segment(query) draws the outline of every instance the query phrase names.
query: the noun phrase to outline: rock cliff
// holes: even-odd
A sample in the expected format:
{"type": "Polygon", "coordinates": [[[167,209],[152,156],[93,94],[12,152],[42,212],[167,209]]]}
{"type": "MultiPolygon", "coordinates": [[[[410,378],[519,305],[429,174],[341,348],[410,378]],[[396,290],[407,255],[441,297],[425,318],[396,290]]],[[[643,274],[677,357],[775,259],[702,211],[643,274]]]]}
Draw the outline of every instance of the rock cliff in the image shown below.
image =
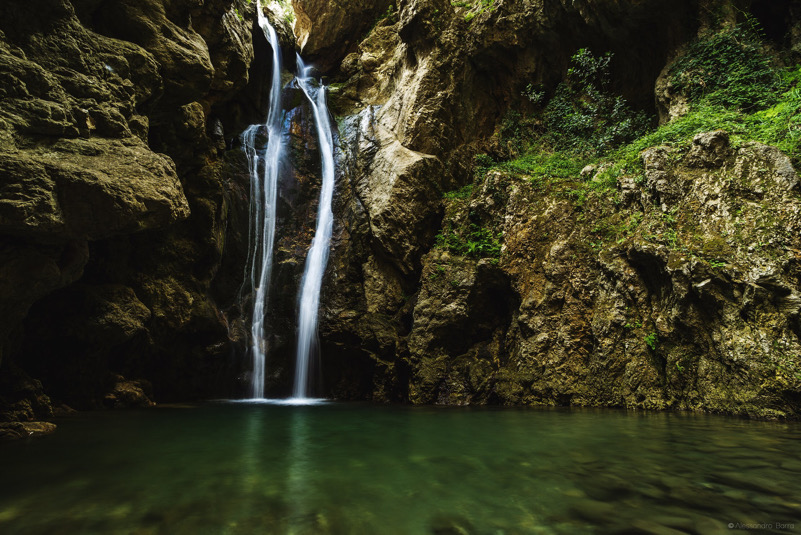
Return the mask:
{"type": "MultiPolygon", "coordinates": [[[[528,83],[552,88],[564,75],[571,53],[582,46],[614,52],[613,86],[633,103],[652,111],[659,74],[693,37],[750,9],[766,28],[775,27],[780,47],[797,47],[798,9],[785,2],[772,15],[751,2],[451,2],[423,0],[403,2],[380,18],[364,40],[336,66],[331,50],[306,39],[306,55],[318,54],[333,80],[332,101],[339,116],[341,143],[337,241],[325,289],[322,334],[327,391],[335,396],[432,403],[564,404],[705,410],[763,417],[795,417],[800,399],[798,309],[797,175],[789,159],[776,149],[758,144],[731,147],[726,133],[707,133],[681,149],[655,148],[644,153],[645,183],[621,176],[609,199],[576,200],[582,178],[545,188],[498,170],[477,181],[465,199],[441,196],[473,181],[473,153],[505,154],[497,134],[509,109],[526,112],[532,106],[523,94],[528,83]],[[473,224],[503,238],[498,258],[477,259],[435,245],[435,236],[447,227],[473,224]]],[[[306,1],[302,10],[319,14],[304,31],[341,32],[325,26],[336,6],[306,1]]]]}
{"type": "MultiPolygon", "coordinates": [[[[622,174],[606,193],[583,196],[599,170],[556,183],[540,183],[503,169],[477,174],[476,153],[509,159],[513,151],[499,134],[510,111],[529,113],[538,106],[525,93],[534,86],[551,95],[580,47],[613,52],[612,89],[637,107],[669,118],[683,112],[683,103],[668,84],[667,67],[699,33],[750,11],[788,61],[799,60],[801,12],[793,2],[778,0],[769,7],[747,0],[596,0],[336,2],[294,0],[296,45],[325,78],[338,132],[335,236],[323,290],[320,331],[323,394],[340,398],[423,403],[567,404],[713,411],[763,417],[796,417],[801,407],[801,290],[798,177],[790,159],[772,146],[732,143],[726,132],[708,132],[682,147],[654,147],[642,153],[644,179],[622,174]],[[457,226],[485,234],[493,254],[471,254],[444,246],[441,236],[457,226]]],[[[248,296],[238,296],[247,245],[247,170],[236,138],[245,126],[263,119],[269,73],[267,44],[254,33],[252,2],[240,0],[9,0],[0,7],[0,344],[0,413],[7,422],[46,419],[61,403],[74,408],[141,406],[160,401],[237,395],[244,372],[248,296]]],[[[294,165],[282,174],[270,321],[267,395],[286,395],[291,383],[296,290],[314,225],[319,161],[310,117],[297,91],[288,86],[284,100],[288,119],[287,150],[294,165]]],[[[285,66],[293,63],[292,33],[277,11],[271,14],[282,40],[285,66]]],[[[16,423],[7,434],[25,434],[16,423]]]]}
{"type": "Polygon", "coordinates": [[[226,319],[213,295],[223,250],[229,207],[224,141],[241,127],[234,118],[254,102],[237,96],[247,87],[253,55],[251,20],[244,2],[44,0],[12,1],[0,5],[0,194],[1,278],[0,374],[4,384],[0,397],[0,409],[9,419],[31,420],[52,414],[47,395],[77,408],[146,404],[153,395],[160,399],[205,397],[221,392],[217,375],[233,366],[226,319]]]}

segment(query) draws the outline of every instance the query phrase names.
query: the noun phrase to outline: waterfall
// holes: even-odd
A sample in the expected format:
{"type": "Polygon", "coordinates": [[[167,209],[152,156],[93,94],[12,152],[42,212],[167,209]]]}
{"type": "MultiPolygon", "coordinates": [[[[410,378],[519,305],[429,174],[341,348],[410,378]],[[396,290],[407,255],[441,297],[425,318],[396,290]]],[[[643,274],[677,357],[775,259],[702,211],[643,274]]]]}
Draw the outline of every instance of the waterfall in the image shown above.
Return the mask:
{"type": "Polygon", "coordinates": [[[298,54],[297,59],[298,72],[297,79],[298,84],[310,102],[315,121],[322,163],[322,183],[319,201],[316,230],[305,264],[299,297],[298,334],[295,377],[292,397],[299,399],[307,399],[309,388],[309,370],[311,363],[311,354],[317,341],[317,324],[322,280],[328,258],[329,246],[333,228],[332,202],[334,189],[334,174],[333,139],[326,100],[325,86],[314,87],[307,67],[298,54]]]}
{"type": "MultiPolygon", "coordinates": [[[[281,114],[280,51],[277,34],[263,13],[260,0],[257,0],[258,23],[273,50],[273,65],[268,116],[265,124],[249,126],[242,136],[248,160],[250,176],[250,203],[249,250],[245,277],[253,298],[253,307],[251,329],[251,350],[253,365],[250,391],[252,399],[263,400],[267,346],[265,322],[273,257],[276,221],[277,181],[282,154],[282,119],[281,114]],[[266,149],[258,139],[266,134],[267,138],[266,149]]],[[[322,281],[327,262],[333,226],[332,204],[334,188],[333,138],[326,101],[326,86],[316,84],[301,58],[297,56],[297,84],[310,102],[318,137],[322,163],[322,181],[315,234],[307,256],[299,294],[298,333],[295,375],[292,400],[298,402],[313,402],[308,397],[311,356],[316,344],[318,314],[322,281]]]]}
{"type": "Polygon", "coordinates": [[[256,11],[259,25],[272,48],[272,75],[268,116],[263,125],[252,125],[244,132],[243,139],[248,160],[250,176],[250,209],[249,248],[246,277],[253,295],[253,307],[251,329],[251,349],[253,364],[250,393],[253,399],[263,399],[264,393],[266,348],[265,320],[273,255],[276,220],[277,180],[282,148],[280,49],[277,34],[263,13],[260,0],[257,0],[256,11]],[[267,136],[267,147],[259,150],[258,134],[265,131],[267,136]]]}

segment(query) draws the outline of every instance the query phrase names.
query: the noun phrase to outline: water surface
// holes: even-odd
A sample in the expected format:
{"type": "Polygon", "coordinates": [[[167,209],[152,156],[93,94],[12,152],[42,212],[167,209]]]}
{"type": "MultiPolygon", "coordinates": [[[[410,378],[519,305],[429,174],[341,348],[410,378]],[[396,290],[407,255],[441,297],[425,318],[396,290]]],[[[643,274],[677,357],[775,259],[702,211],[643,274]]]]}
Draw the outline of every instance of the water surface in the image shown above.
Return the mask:
{"type": "Polygon", "coordinates": [[[630,533],[791,533],[801,531],[801,425],[770,423],[697,415],[584,410],[429,408],[331,403],[311,406],[218,403],[137,411],[84,413],[60,420],[57,434],[43,439],[0,444],[0,533],[11,534],[473,534],[630,533]]]}

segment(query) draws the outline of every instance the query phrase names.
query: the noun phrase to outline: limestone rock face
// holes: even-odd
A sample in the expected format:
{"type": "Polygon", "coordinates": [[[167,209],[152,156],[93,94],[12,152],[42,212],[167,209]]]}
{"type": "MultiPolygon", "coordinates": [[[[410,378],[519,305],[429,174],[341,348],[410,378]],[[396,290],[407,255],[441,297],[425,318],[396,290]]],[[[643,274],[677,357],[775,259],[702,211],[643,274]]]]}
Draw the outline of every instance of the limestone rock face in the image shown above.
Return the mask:
{"type": "Polygon", "coordinates": [[[354,49],[367,33],[382,17],[391,16],[391,7],[394,3],[389,0],[356,0],[340,4],[334,3],[327,0],[297,0],[292,2],[296,18],[294,30],[301,53],[324,72],[336,67],[343,57],[354,49]]]}
{"type": "Polygon", "coordinates": [[[251,34],[254,7],[223,0],[192,2],[161,0],[99,2],[95,0],[11,1],[0,6],[0,221],[0,306],[4,320],[0,326],[0,376],[8,379],[0,390],[0,406],[16,419],[30,420],[49,416],[50,409],[42,390],[80,407],[135,404],[132,383],[115,379],[121,372],[135,382],[144,377],[155,380],[155,397],[202,397],[219,386],[217,366],[229,366],[219,357],[230,352],[226,321],[212,296],[224,244],[228,200],[224,177],[225,125],[234,132],[243,125],[235,118],[247,102],[235,100],[247,85],[254,56],[251,34]],[[184,366],[198,372],[177,388],[173,382],[184,366]],[[166,366],[154,365],[163,359],[176,361],[166,366]],[[110,391],[114,401],[103,400],[110,391]]]}
{"type": "MultiPolygon", "coordinates": [[[[442,196],[474,182],[474,153],[507,158],[514,150],[494,138],[511,112],[528,113],[536,106],[523,94],[530,83],[551,91],[562,80],[571,56],[581,47],[614,52],[613,88],[641,109],[656,106],[667,120],[683,112],[666,79],[666,65],[713,17],[731,18],[755,4],[747,1],[605,0],[450,2],[446,0],[352,1],[295,0],[297,46],[325,77],[336,122],[336,222],[319,314],[324,396],[431,403],[567,404],[708,410],[765,417],[791,417],[799,414],[799,181],[792,163],[775,148],[757,144],[732,145],[725,131],[703,133],[682,150],[654,147],[643,152],[644,177],[620,175],[615,199],[594,198],[583,205],[569,188],[547,192],[506,172],[490,172],[462,196],[442,196]],[[439,235],[456,224],[504,236],[500,256],[457,255],[439,235]]],[[[272,55],[253,23],[255,3],[242,0],[9,0],[0,5],[0,312],[0,420],[37,422],[52,415],[54,402],[79,408],[146,406],[156,401],[230,396],[246,372],[240,357],[247,338],[248,297],[239,291],[247,249],[248,166],[235,138],[247,125],[263,118],[272,55]]],[[[319,189],[319,157],[312,119],[296,86],[285,93],[287,152],[295,167],[282,170],[271,299],[268,382],[270,395],[286,395],[292,372],[295,294],[314,227],[319,189]]],[[[289,67],[295,59],[292,31],[271,12],[289,67]]],[[[784,24],[791,54],[798,52],[798,15],[792,6],[784,24]]],[[[604,169],[587,169],[584,180],[594,181],[604,169]]],[[[25,436],[16,422],[5,435],[25,436]]]]}
{"type": "MultiPolygon", "coordinates": [[[[486,177],[507,201],[495,220],[484,223],[504,230],[504,251],[496,267],[435,250],[427,256],[409,340],[411,366],[410,400],[447,403],[565,404],[706,410],[762,417],[792,417],[798,414],[801,371],[798,317],[801,306],[797,284],[801,197],[797,190],[798,178],[787,157],[774,148],[754,143],[732,150],[723,131],[700,134],[684,157],[664,158],[664,150],[645,151],[646,182],[640,189],[642,202],[612,213],[616,221],[639,221],[636,229],[605,241],[597,232],[606,223],[604,202],[583,206],[540,191],[513,177],[486,177]],[[482,264],[487,275],[479,277],[482,264]]],[[[464,202],[471,213],[496,200],[482,187],[464,202]]]]}
{"type": "MultiPolygon", "coordinates": [[[[613,88],[639,107],[653,108],[655,84],[664,121],[683,112],[666,84],[666,66],[697,32],[711,25],[710,9],[732,19],[749,3],[647,1],[626,3],[598,1],[452,3],[439,0],[400,1],[395,13],[378,21],[355,48],[323,49],[314,36],[335,35],[344,9],[330,3],[299,2],[297,32],[305,51],[317,53],[333,81],[329,99],[338,118],[340,140],[334,248],[324,287],[320,324],[326,395],[433,403],[567,404],[708,410],[764,417],[792,417],[798,414],[797,358],[797,335],[794,231],[766,230],[797,228],[797,174],[784,154],[756,143],[733,149],[725,132],[704,133],[682,152],[656,147],[644,152],[645,179],[624,175],[618,178],[617,205],[578,206],[567,192],[546,194],[506,173],[489,174],[466,199],[437,201],[443,195],[473,181],[471,155],[482,152],[508,158],[508,149],[489,140],[510,110],[526,114],[534,108],[522,94],[529,83],[551,89],[562,79],[571,55],[581,47],[614,52],[613,88]],[[435,244],[435,235],[450,224],[474,224],[504,236],[500,258],[463,257],[435,244]],[[596,235],[601,224],[642,230],[603,243],[596,235]],[[768,293],[754,301],[749,292],[768,293]]],[[[587,181],[604,169],[591,169],[587,181]]]]}
{"type": "Polygon", "coordinates": [[[42,240],[94,240],[164,226],[189,216],[189,208],[172,161],[150,151],[139,138],[133,138],[133,148],[118,142],[102,140],[64,140],[41,150],[23,150],[0,155],[0,174],[7,178],[0,190],[0,232],[7,235],[35,236],[42,240]]]}

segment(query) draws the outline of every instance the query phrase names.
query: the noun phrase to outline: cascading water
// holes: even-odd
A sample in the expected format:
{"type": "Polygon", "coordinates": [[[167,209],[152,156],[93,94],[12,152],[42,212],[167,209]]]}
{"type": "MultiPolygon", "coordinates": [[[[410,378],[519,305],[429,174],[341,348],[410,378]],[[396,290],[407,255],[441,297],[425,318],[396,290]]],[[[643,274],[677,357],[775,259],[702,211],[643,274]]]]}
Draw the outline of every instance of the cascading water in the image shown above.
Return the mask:
{"type": "Polygon", "coordinates": [[[298,84],[310,102],[315,121],[322,163],[322,183],[319,201],[315,234],[306,260],[299,297],[298,336],[295,377],[293,391],[293,398],[300,400],[306,399],[309,391],[309,371],[311,364],[311,356],[316,344],[318,314],[322,281],[328,258],[329,246],[333,228],[333,219],[332,204],[334,188],[334,176],[333,139],[326,100],[326,86],[313,87],[313,80],[299,55],[297,59],[298,72],[297,79],[298,84]]]}
{"type": "Polygon", "coordinates": [[[265,328],[265,315],[269,293],[269,287],[272,265],[276,219],[277,181],[282,152],[281,87],[281,76],[280,49],[277,34],[263,13],[260,0],[256,0],[258,24],[272,48],[272,75],[268,116],[264,124],[250,126],[243,135],[246,153],[248,158],[251,185],[250,192],[250,243],[246,277],[253,295],[253,307],[251,329],[251,349],[253,364],[250,394],[253,399],[264,398],[265,366],[267,347],[265,328]],[[257,148],[258,134],[265,131],[267,136],[267,146],[263,149],[257,148]]]}
{"type": "MultiPolygon", "coordinates": [[[[274,245],[276,220],[277,182],[282,155],[282,132],[280,68],[280,49],[276,32],[263,13],[260,0],[256,0],[258,23],[273,50],[273,65],[269,109],[266,124],[249,126],[243,135],[251,179],[250,198],[250,243],[246,277],[253,300],[251,331],[253,367],[251,382],[251,398],[263,401],[267,346],[265,323],[274,245]],[[259,139],[266,132],[267,148],[260,149],[259,139]]],[[[293,397],[289,401],[295,403],[310,403],[316,401],[308,398],[311,358],[316,342],[318,312],[323,275],[326,267],[333,224],[332,204],[334,188],[334,176],[333,139],[326,100],[325,86],[317,86],[299,55],[297,59],[298,74],[295,81],[310,102],[318,136],[322,163],[322,182],[315,233],[306,261],[299,294],[298,337],[293,397]]]]}

